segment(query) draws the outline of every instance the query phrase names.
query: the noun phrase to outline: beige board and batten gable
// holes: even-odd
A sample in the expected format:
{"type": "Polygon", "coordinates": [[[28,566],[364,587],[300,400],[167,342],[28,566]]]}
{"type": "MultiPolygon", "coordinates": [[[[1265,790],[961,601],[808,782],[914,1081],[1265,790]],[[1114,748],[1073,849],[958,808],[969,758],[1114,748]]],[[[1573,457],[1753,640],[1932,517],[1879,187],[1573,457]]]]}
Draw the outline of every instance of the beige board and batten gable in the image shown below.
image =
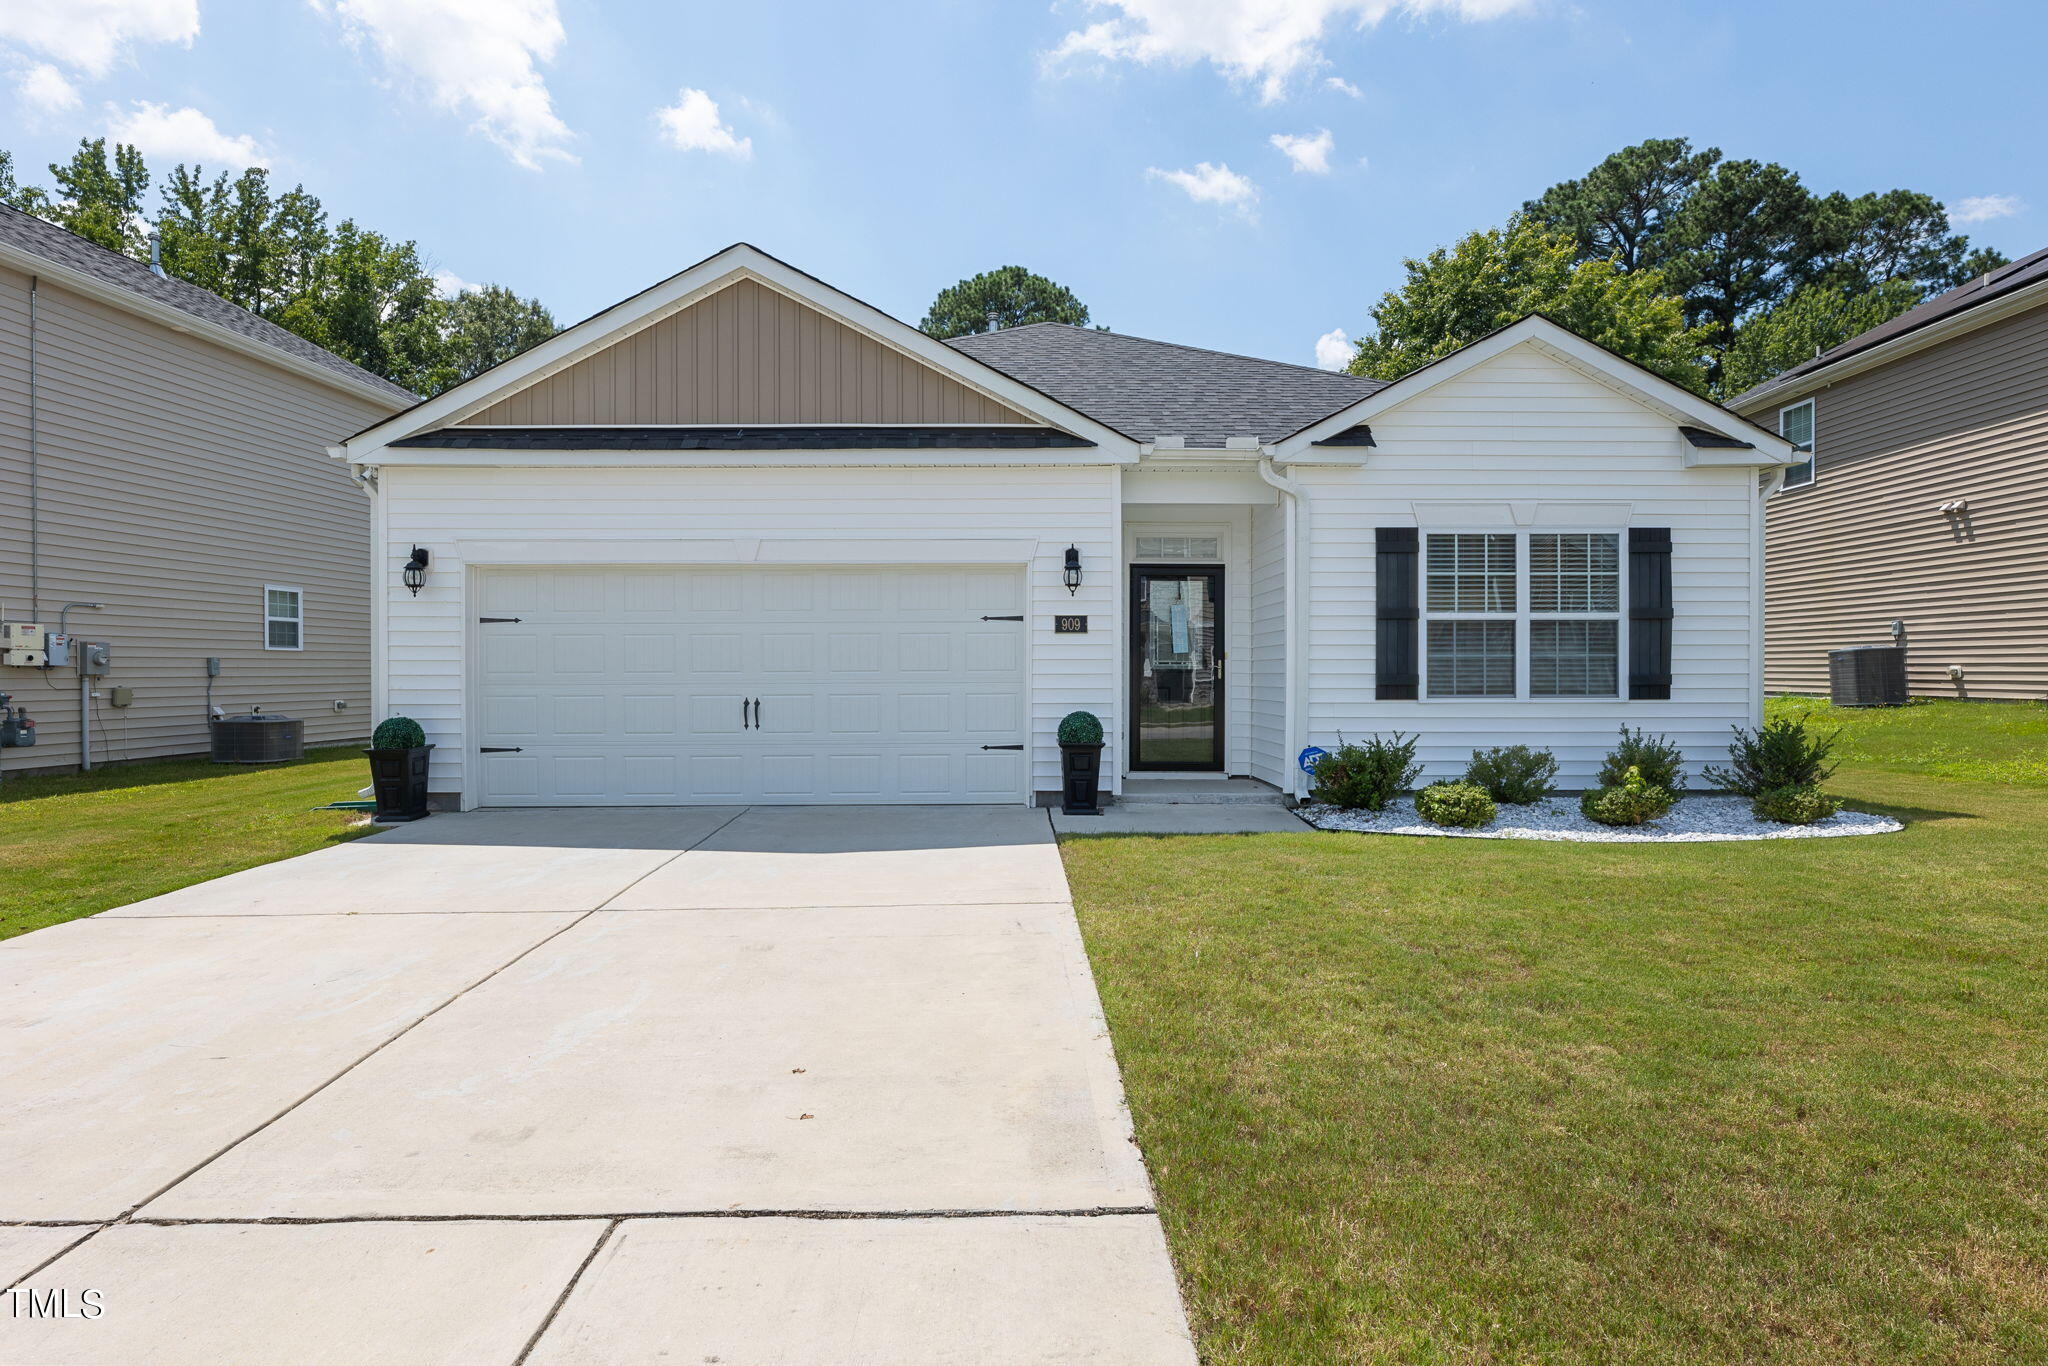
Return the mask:
{"type": "Polygon", "coordinates": [[[1039,424],[1018,411],[809,305],[750,278],[742,278],[459,420],[459,426],[814,424],[1039,424]]]}
{"type": "Polygon", "coordinates": [[[1814,400],[1815,480],[1771,498],[1767,513],[1767,686],[1772,692],[1823,693],[1828,690],[1828,651],[1849,646],[1892,644],[1891,621],[1904,622],[1910,691],[1917,696],[2018,700],[2048,698],[2048,300],[1838,379],[1828,368],[1758,395],[1742,411],[1767,424],[1787,405],[1814,400]]]}

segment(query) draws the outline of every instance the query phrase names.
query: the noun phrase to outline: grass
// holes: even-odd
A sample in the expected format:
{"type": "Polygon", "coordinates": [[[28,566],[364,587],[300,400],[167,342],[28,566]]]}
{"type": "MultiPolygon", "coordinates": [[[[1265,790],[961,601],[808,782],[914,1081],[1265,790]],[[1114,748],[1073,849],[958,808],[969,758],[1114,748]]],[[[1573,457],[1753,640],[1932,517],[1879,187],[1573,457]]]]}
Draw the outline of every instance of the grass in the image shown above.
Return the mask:
{"type": "Polygon", "coordinates": [[[88,774],[4,779],[0,794],[0,939],[77,918],[190,884],[345,841],[366,832],[352,813],[310,810],[323,803],[353,798],[367,777],[360,749],[314,750],[301,762],[259,768],[217,765],[205,760],[174,760],[103,768],[88,774]]]}
{"type": "Polygon", "coordinates": [[[1450,841],[1328,834],[1071,840],[1063,849],[1197,1337],[1209,1363],[1986,1363],[2048,1360],[2048,822],[2048,707],[1933,703],[1887,712],[1841,712],[1801,699],[1773,702],[1844,730],[1836,791],[1909,822],[1902,834],[1850,839],[1655,846],[1450,841]]]}

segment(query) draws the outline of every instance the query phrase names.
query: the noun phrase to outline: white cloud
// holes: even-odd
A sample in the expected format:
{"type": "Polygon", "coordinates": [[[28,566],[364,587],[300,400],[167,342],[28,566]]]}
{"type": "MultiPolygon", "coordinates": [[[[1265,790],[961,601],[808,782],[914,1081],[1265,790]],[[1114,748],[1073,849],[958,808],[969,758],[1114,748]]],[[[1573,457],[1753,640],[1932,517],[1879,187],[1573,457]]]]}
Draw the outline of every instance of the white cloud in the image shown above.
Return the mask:
{"type": "Polygon", "coordinates": [[[1329,158],[1334,146],[1333,134],[1326,127],[1313,135],[1274,134],[1269,140],[1271,144],[1289,158],[1297,172],[1327,175],[1330,171],[1329,158]]]}
{"type": "Polygon", "coordinates": [[[1249,178],[1231,171],[1227,165],[1201,162],[1192,170],[1165,170],[1156,167],[1148,168],[1146,177],[1164,181],[1177,187],[1197,202],[1234,207],[1248,216],[1258,197],[1257,187],[1249,178]]]}
{"type": "Polygon", "coordinates": [[[139,43],[168,42],[189,45],[199,32],[198,0],[8,0],[0,6],[0,40],[40,53],[58,63],[93,76],[105,75],[128,45],[139,43]]]}
{"type": "Polygon", "coordinates": [[[1951,223],[1965,225],[2015,216],[2023,211],[2024,205],[2017,196],[2003,194],[1965,197],[1948,210],[1951,223]]]}
{"type": "Polygon", "coordinates": [[[472,117],[472,127],[500,146],[518,165],[537,170],[543,158],[575,161],[565,145],[574,135],[555,112],[550,92],[535,64],[551,60],[566,38],[555,0],[310,0],[316,10],[340,16],[352,41],[368,41],[390,69],[420,86],[439,107],[472,117]]]}
{"type": "Polygon", "coordinates": [[[442,297],[451,299],[463,293],[477,291],[481,286],[466,280],[444,267],[435,269],[433,277],[436,287],[442,297]]]}
{"type": "Polygon", "coordinates": [[[658,110],[655,117],[665,140],[680,150],[701,151],[728,156],[737,160],[751,159],[751,138],[737,136],[729,124],[722,122],[718,105],[705,91],[692,88],[681,88],[676,104],[658,110]]]}
{"type": "Polygon", "coordinates": [[[1317,367],[1329,371],[1343,371],[1355,353],[1355,346],[1340,326],[1324,334],[1317,339],[1314,350],[1317,367]]]}
{"type": "Polygon", "coordinates": [[[80,102],[78,91],[57,68],[47,63],[36,63],[15,73],[14,80],[20,99],[30,107],[44,113],[57,113],[77,107],[80,102]]]}
{"type": "Polygon", "coordinates": [[[1334,76],[1325,77],[1324,83],[1325,87],[1348,96],[1354,99],[1363,99],[1363,91],[1356,85],[1340,77],[1334,76]]]}
{"type": "Polygon", "coordinates": [[[1093,8],[1119,11],[1112,17],[1067,33],[1045,60],[1053,67],[1078,59],[1184,64],[1207,60],[1236,80],[1257,83],[1263,101],[1276,101],[1296,79],[1324,62],[1321,45],[1325,30],[1334,19],[1348,18],[1359,28],[1368,28],[1395,14],[1418,18],[1440,14],[1472,23],[1532,9],[1542,0],[1086,0],[1093,8]]]}
{"type": "Polygon", "coordinates": [[[270,162],[257,141],[247,136],[224,133],[207,115],[189,106],[173,110],[166,105],[137,101],[125,112],[108,105],[106,135],[111,142],[132,144],[148,158],[199,163],[220,170],[238,170],[251,166],[267,166],[270,162]]]}

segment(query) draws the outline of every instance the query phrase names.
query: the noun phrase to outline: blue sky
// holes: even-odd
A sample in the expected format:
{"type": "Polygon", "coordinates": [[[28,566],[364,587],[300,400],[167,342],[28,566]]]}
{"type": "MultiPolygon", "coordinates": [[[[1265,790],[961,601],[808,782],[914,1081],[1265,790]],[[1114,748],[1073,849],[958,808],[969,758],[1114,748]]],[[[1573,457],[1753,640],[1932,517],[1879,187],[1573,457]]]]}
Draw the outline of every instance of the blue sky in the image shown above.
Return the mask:
{"type": "Polygon", "coordinates": [[[84,136],[125,135],[164,167],[183,157],[222,167],[255,158],[319,194],[332,212],[416,241],[452,279],[508,283],[572,321],[735,240],[748,240],[913,323],[939,288],[983,268],[1020,263],[1067,284],[1117,330],[1310,364],[1333,328],[1357,336],[1377,295],[1400,278],[1400,259],[1501,219],[1519,203],[1630,141],[1673,134],[1793,168],[1816,190],[1922,189],[1977,217],[1964,230],[2013,256],[2048,244],[2048,162],[2035,145],[2048,113],[2037,63],[2048,42],[2048,8],[2035,3],[1563,0],[748,0],[720,5],[603,0],[0,0],[0,139],[31,179],[84,136]]]}

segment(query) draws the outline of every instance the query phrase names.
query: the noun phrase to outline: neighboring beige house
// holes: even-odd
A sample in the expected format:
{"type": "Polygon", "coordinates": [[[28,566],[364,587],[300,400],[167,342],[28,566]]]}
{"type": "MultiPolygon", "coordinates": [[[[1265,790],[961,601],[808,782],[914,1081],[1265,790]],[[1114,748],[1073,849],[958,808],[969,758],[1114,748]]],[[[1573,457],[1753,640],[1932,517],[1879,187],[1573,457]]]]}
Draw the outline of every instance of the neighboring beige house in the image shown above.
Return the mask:
{"type": "Polygon", "coordinates": [[[1810,461],[1791,470],[1768,511],[1766,688],[1775,692],[1826,692],[1829,649],[1892,642],[1899,621],[1914,695],[2006,700],[2048,698],[2048,248],[1935,298],[1735,398],[1730,408],[1809,447],[1810,461]]]}
{"type": "MultiPolygon", "coordinates": [[[[69,612],[71,636],[108,645],[109,670],[85,688],[94,762],[201,753],[209,749],[207,660],[220,660],[211,702],[231,714],[255,707],[305,718],[308,743],[354,740],[371,729],[369,501],[323,449],[346,434],[409,405],[414,396],[221,299],[30,216],[0,207],[0,620],[56,627],[66,603],[101,603],[69,612]]],[[[0,749],[6,773],[75,766],[80,760],[81,683],[77,667],[0,667],[0,687],[38,723],[36,747],[0,749]]]]}

